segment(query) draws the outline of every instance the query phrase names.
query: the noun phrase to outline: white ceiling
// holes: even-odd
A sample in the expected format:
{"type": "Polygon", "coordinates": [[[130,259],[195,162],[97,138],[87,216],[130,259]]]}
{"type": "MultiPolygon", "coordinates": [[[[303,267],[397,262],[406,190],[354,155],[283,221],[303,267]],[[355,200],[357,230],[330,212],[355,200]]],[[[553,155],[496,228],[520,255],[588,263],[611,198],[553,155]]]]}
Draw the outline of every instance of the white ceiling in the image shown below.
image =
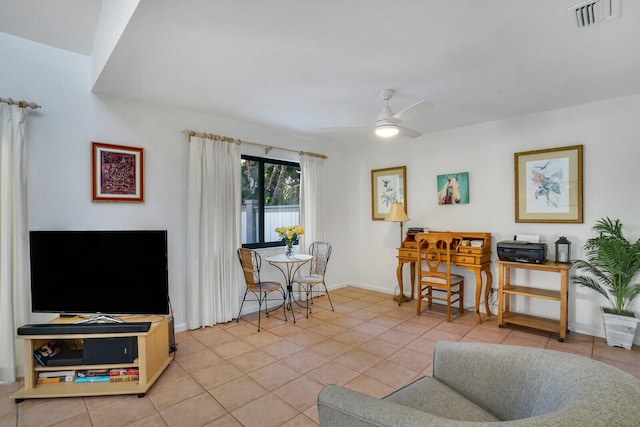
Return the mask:
{"type": "MultiPolygon", "coordinates": [[[[405,125],[423,133],[622,96],[640,92],[640,0],[619,0],[619,17],[579,31],[567,7],[581,0],[321,0],[216,0],[141,0],[94,88],[95,92],[206,111],[247,122],[317,137],[369,137],[378,112],[383,108],[377,92],[386,87],[398,91],[391,101],[391,110],[398,111],[424,98],[435,106],[405,125]],[[361,125],[372,128],[336,131],[322,128],[361,125]]],[[[103,0],[0,0],[0,31],[87,55],[90,53],[103,0]]]]}

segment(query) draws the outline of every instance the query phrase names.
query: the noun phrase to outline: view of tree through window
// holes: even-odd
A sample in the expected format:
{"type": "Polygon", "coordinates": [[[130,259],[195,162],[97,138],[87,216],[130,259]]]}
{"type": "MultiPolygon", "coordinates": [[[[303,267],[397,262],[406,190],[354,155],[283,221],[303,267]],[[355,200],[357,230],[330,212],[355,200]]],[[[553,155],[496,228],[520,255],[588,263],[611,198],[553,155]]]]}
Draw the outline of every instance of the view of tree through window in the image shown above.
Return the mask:
{"type": "Polygon", "coordinates": [[[242,156],[241,164],[242,176],[242,245],[250,248],[283,245],[274,229],[280,227],[299,224],[300,176],[300,168],[298,163],[248,156],[242,156]]]}

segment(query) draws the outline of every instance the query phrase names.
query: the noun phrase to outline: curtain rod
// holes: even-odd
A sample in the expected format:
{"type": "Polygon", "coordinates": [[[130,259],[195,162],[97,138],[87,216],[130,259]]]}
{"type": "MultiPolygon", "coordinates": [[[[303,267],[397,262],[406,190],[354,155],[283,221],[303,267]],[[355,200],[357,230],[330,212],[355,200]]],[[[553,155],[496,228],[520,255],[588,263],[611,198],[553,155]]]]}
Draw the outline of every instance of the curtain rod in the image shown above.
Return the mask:
{"type": "Polygon", "coordinates": [[[231,143],[242,144],[247,144],[262,147],[264,147],[265,151],[265,155],[269,153],[272,149],[276,149],[285,151],[294,152],[299,154],[304,155],[325,159],[329,158],[326,155],[307,152],[284,148],[280,147],[270,146],[262,144],[214,134],[200,132],[196,132],[192,130],[186,129],[182,131],[190,137],[194,136],[218,141],[223,141],[231,143]]]}
{"type": "Polygon", "coordinates": [[[10,105],[17,105],[21,108],[25,108],[28,107],[32,109],[37,109],[42,107],[34,102],[30,102],[22,100],[14,100],[11,98],[1,98],[0,96],[0,102],[9,104],[10,105]]]}

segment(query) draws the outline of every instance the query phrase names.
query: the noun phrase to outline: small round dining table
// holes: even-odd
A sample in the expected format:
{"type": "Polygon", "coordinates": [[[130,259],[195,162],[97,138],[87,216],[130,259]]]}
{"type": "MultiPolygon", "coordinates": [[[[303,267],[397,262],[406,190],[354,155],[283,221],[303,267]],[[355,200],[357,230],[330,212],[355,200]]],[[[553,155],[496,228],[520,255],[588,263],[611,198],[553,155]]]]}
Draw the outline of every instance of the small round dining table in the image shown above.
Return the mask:
{"type": "Polygon", "coordinates": [[[298,270],[306,263],[315,257],[308,254],[295,254],[289,258],[284,254],[276,254],[265,257],[265,260],[281,271],[284,277],[286,285],[286,292],[284,304],[286,304],[285,308],[289,309],[293,317],[294,324],[296,322],[292,304],[296,303],[293,293],[293,281],[298,270]]]}

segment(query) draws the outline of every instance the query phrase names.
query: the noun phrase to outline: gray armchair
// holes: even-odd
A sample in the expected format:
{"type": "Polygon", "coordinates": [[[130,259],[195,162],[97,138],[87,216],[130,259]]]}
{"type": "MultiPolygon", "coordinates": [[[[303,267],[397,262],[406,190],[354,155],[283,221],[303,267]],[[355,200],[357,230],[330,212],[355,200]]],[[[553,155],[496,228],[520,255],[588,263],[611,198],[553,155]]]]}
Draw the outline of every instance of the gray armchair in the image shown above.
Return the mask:
{"type": "Polygon", "coordinates": [[[375,398],[340,386],[330,385],[323,388],[318,397],[320,426],[474,426],[623,426],[640,427],[640,380],[614,367],[578,355],[532,348],[479,343],[441,342],[437,343],[434,352],[433,377],[423,377],[382,399],[375,398]]]}

